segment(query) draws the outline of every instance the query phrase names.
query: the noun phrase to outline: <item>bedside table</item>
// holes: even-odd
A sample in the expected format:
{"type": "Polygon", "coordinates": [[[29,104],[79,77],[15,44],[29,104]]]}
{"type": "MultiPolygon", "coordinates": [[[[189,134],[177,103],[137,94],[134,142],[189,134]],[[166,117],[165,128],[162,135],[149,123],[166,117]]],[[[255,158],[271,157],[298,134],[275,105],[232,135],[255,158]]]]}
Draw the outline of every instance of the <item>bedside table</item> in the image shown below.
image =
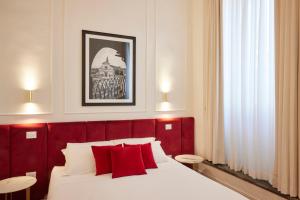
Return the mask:
{"type": "Polygon", "coordinates": [[[34,185],[37,181],[37,179],[33,177],[27,176],[20,176],[16,177],[13,177],[5,179],[0,181],[0,194],[5,194],[5,200],[7,200],[8,196],[9,193],[12,200],[12,193],[15,192],[23,190],[27,189],[26,190],[26,200],[30,200],[30,187],[34,185]]]}
{"type": "Polygon", "coordinates": [[[202,156],[188,154],[185,154],[181,155],[177,155],[175,158],[175,160],[179,162],[184,164],[188,164],[192,165],[194,170],[197,171],[198,164],[204,161],[204,158],[200,157],[202,156]]]}

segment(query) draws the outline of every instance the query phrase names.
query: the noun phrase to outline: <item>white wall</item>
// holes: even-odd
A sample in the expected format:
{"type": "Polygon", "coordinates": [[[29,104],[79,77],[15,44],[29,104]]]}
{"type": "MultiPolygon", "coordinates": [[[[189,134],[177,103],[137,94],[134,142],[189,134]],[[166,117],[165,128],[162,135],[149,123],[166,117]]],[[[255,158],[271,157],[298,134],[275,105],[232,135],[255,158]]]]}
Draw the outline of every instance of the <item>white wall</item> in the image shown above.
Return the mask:
{"type": "Polygon", "coordinates": [[[193,116],[193,108],[191,50],[190,0],[56,0],[28,0],[22,4],[22,1],[14,0],[3,0],[0,4],[0,26],[11,30],[0,38],[1,47],[0,78],[0,124],[15,123],[90,120],[127,119],[174,116],[193,116]],[[137,105],[129,107],[81,107],[81,33],[82,29],[137,36],[137,105]],[[16,87],[15,83],[19,83],[21,78],[26,73],[16,68],[21,68],[22,55],[28,53],[39,60],[35,65],[31,63],[30,57],[27,65],[33,69],[33,76],[37,80],[37,89],[33,94],[33,100],[39,107],[37,113],[50,113],[48,114],[26,115],[16,115],[23,112],[19,107],[25,104],[24,98],[16,98],[16,95],[25,95],[23,90],[16,87]],[[170,92],[169,96],[170,106],[168,112],[161,112],[161,91],[162,83],[166,80],[170,85],[170,92]],[[21,47],[16,42],[19,37],[27,44],[21,47]],[[24,34],[31,37],[30,41],[24,34]],[[6,10],[8,6],[12,10],[6,10]]]}
{"type": "Polygon", "coordinates": [[[156,11],[156,53],[157,91],[156,106],[157,110],[165,110],[160,104],[161,98],[161,90],[170,90],[169,100],[173,103],[169,105],[169,109],[182,110],[187,110],[187,102],[190,102],[192,91],[191,76],[192,78],[191,55],[190,43],[191,41],[191,25],[190,14],[191,12],[189,3],[182,3],[190,1],[172,0],[158,0],[156,11]]]}
{"type": "Polygon", "coordinates": [[[26,93],[24,89],[37,89],[38,91],[35,96],[35,100],[39,102],[39,106],[42,112],[49,112],[51,103],[50,65],[51,53],[51,40],[50,1],[30,0],[29,4],[27,1],[11,0],[0,0],[0,42],[1,46],[0,51],[0,113],[5,114],[26,113],[28,106],[26,103],[26,93]]]}

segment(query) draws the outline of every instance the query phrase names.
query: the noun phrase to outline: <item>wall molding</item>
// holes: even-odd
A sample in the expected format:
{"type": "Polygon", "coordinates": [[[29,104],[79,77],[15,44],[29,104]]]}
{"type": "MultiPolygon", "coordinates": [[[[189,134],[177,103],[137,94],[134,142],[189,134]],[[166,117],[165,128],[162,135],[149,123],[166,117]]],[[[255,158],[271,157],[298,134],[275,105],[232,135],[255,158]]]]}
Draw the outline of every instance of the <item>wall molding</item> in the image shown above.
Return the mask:
{"type": "MultiPolygon", "coordinates": [[[[159,6],[157,6],[160,1],[158,0],[153,0],[155,3],[155,53],[155,63],[156,73],[155,80],[156,86],[155,97],[156,101],[155,110],[157,112],[166,112],[162,109],[160,105],[161,103],[161,92],[159,86],[160,88],[160,73],[159,68],[162,66],[159,66],[159,52],[157,47],[158,45],[158,39],[160,31],[159,32],[158,20],[159,22],[158,16],[158,12],[159,6]]],[[[167,112],[185,111],[187,110],[187,100],[186,95],[188,95],[186,91],[188,85],[187,82],[186,78],[184,76],[184,80],[183,82],[185,90],[183,91],[183,95],[185,95],[185,98],[183,104],[179,106],[172,106],[168,110],[167,112]]],[[[188,67],[189,65],[188,58],[189,48],[189,44],[187,44],[186,50],[187,50],[185,58],[185,66],[188,67]]],[[[182,0],[184,2],[188,4],[192,3],[190,1],[182,0]]],[[[184,67],[185,72],[183,73],[185,76],[188,71],[185,67],[184,67]]],[[[187,20],[187,29],[189,24],[187,20]]],[[[170,101],[171,105],[172,105],[172,98],[170,101]]],[[[187,6],[187,9],[189,9],[189,6],[187,6]]],[[[169,96],[173,96],[170,93],[169,96]]]]}
{"type": "MultiPolygon", "coordinates": [[[[49,54],[46,62],[49,62],[45,65],[49,65],[49,68],[42,73],[49,73],[49,80],[43,80],[42,86],[46,82],[47,88],[39,88],[33,91],[33,103],[36,103],[37,107],[39,108],[34,114],[26,113],[24,108],[22,109],[20,107],[25,107],[26,102],[24,98],[21,97],[19,102],[19,96],[25,95],[25,89],[13,86],[12,90],[16,90],[16,94],[20,94],[18,97],[18,102],[15,102],[15,104],[11,110],[13,110],[18,107],[18,110],[12,112],[10,111],[5,112],[0,108],[0,117],[11,116],[20,116],[43,115],[47,115],[53,113],[53,77],[52,69],[53,70],[53,17],[53,0],[48,0],[44,2],[47,6],[42,5],[43,7],[47,7],[47,12],[42,14],[48,18],[47,24],[49,22],[49,38],[44,40],[44,44],[48,43],[50,49],[46,49],[49,54]],[[46,98],[38,93],[43,91],[45,95],[45,90],[48,90],[46,98]],[[45,15],[48,13],[48,16],[45,15]],[[45,102],[46,100],[47,104],[45,102]]],[[[20,43],[19,46],[13,48],[18,48],[18,54],[12,59],[18,59],[19,63],[10,67],[14,68],[15,66],[20,71],[24,67],[31,67],[30,64],[34,65],[33,59],[35,61],[40,59],[40,57],[36,56],[32,52],[39,54],[43,46],[41,45],[36,49],[29,53],[24,51],[24,43],[20,48],[20,43]],[[23,59],[28,57],[25,63],[23,59]],[[29,64],[28,62],[33,62],[29,64]]],[[[12,2],[13,6],[15,4],[16,8],[23,12],[17,12],[20,13],[25,12],[22,6],[23,2],[17,3],[12,2]]],[[[35,72],[40,70],[39,67],[43,66],[40,62],[35,68],[35,72]]],[[[37,24],[44,28],[46,24],[37,24]]],[[[40,13],[36,9],[34,14],[40,13]]],[[[25,3],[27,4],[34,3],[29,1],[25,3]]],[[[15,82],[21,82],[20,80],[16,79],[15,82]]],[[[4,105],[6,108],[12,105],[4,105]]],[[[15,24],[11,23],[12,28],[15,24]]],[[[31,29],[28,29],[26,34],[30,34],[27,32],[31,29]]],[[[37,72],[33,74],[38,76],[37,72]]],[[[19,78],[17,75],[13,78],[19,78]]],[[[3,84],[6,84],[4,79],[3,81],[3,84]]],[[[9,79],[14,77],[8,77],[9,79]]],[[[13,47],[8,47],[11,49],[13,47]]]]}
{"type": "MultiPolygon", "coordinates": [[[[145,78],[143,79],[145,86],[145,90],[142,92],[144,96],[144,100],[141,106],[137,107],[138,103],[138,98],[137,89],[136,92],[136,100],[137,104],[134,106],[95,106],[87,107],[79,106],[83,108],[84,109],[74,111],[67,107],[66,104],[68,104],[66,95],[67,95],[66,90],[67,90],[66,86],[66,82],[68,81],[65,75],[64,76],[64,98],[65,96],[64,105],[64,113],[67,114],[95,114],[100,113],[98,114],[113,113],[138,113],[151,111],[151,106],[147,105],[150,104],[148,100],[149,98],[149,89],[150,81],[148,75],[151,71],[149,68],[149,60],[151,60],[151,58],[149,58],[148,47],[150,42],[148,39],[149,33],[148,33],[151,28],[149,25],[148,20],[149,18],[148,13],[149,15],[148,8],[148,2],[154,0],[144,0],[145,8],[144,6],[145,12],[144,11],[145,31],[145,49],[136,51],[143,51],[145,55],[145,60],[141,61],[144,63],[145,78]],[[89,111],[93,108],[95,108],[93,111],[89,111]],[[106,109],[101,109],[99,108],[104,108],[106,109]]],[[[66,16],[65,18],[66,9],[65,0],[64,3],[64,38],[66,38],[66,16]]],[[[66,74],[66,67],[65,54],[64,57],[64,74],[66,74]]],[[[64,40],[64,46],[66,42],[64,40]]],[[[108,32],[110,31],[105,31],[108,32]]],[[[115,33],[118,34],[120,33],[115,33]]],[[[81,78],[80,81],[81,83],[81,78]]]]}

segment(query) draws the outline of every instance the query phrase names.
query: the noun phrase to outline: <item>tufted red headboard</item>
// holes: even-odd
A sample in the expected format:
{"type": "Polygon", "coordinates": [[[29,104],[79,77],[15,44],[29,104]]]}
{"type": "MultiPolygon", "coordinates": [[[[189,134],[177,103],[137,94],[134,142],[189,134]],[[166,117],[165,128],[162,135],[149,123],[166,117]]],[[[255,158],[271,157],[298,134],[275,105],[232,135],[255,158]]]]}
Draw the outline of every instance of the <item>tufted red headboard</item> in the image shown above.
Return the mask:
{"type": "MultiPolygon", "coordinates": [[[[163,119],[148,119],[132,120],[110,121],[51,123],[23,125],[0,125],[0,180],[7,177],[24,175],[28,172],[36,171],[38,182],[32,189],[32,199],[37,200],[42,198],[45,194],[48,188],[49,176],[54,166],[64,165],[65,160],[62,154],[61,149],[65,148],[68,142],[82,142],[99,141],[126,138],[151,137],[155,137],[162,142],[162,146],[168,155],[176,155],[185,153],[194,154],[194,118],[191,117],[187,118],[163,119]],[[37,139],[26,139],[26,131],[37,131],[37,139]],[[172,130],[165,130],[165,124],[172,124],[172,130]]],[[[26,196],[21,193],[14,195],[14,199],[22,199],[26,196]]]]}

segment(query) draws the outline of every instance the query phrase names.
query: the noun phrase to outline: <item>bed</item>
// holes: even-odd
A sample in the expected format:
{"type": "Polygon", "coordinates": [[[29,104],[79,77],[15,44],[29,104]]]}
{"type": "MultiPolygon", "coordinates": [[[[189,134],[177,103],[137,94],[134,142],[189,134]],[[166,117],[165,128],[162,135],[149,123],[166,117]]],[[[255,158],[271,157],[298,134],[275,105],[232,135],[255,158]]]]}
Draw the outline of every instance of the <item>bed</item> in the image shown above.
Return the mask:
{"type": "Polygon", "coordinates": [[[236,192],[218,183],[213,181],[170,158],[168,158],[168,162],[158,164],[158,169],[153,169],[147,170],[147,175],[123,177],[122,178],[112,179],[110,174],[108,174],[97,176],[91,173],[90,174],[66,176],[64,174],[64,166],[55,166],[52,171],[49,188],[48,200],[118,200],[122,199],[127,200],[169,200],[167,199],[178,200],[186,199],[193,200],[198,200],[202,199],[207,200],[217,200],[221,199],[240,200],[247,199],[247,198],[236,192]]]}
{"type": "MultiPolygon", "coordinates": [[[[4,125],[0,126],[0,140],[3,145],[0,145],[0,159],[5,164],[0,166],[0,177],[3,179],[12,176],[24,176],[27,172],[36,171],[37,182],[31,189],[31,200],[41,200],[49,191],[49,200],[85,200],[102,199],[109,200],[122,198],[126,200],[145,199],[232,199],[247,199],[235,192],[187,168],[173,160],[166,163],[159,163],[159,169],[147,170],[148,175],[125,177],[116,179],[112,179],[110,174],[98,176],[90,174],[71,176],[63,176],[65,161],[62,149],[66,148],[67,143],[82,143],[98,141],[105,141],[128,138],[137,138],[154,137],[161,142],[161,146],[167,155],[195,154],[194,127],[194,117],[184,117],[182,118],[146,119],[116,120],[114,121],[91,121],[50,123],[32,124],[4,125]],[[36,132],[37,136],[34,140],[29,140],[25,137],[30,130],[36,132]],[[165,128],[171,126],[171,130],[165,128]]],[[[13,194],[18,200],[24,199],[25,193],[13,194]]]]}

